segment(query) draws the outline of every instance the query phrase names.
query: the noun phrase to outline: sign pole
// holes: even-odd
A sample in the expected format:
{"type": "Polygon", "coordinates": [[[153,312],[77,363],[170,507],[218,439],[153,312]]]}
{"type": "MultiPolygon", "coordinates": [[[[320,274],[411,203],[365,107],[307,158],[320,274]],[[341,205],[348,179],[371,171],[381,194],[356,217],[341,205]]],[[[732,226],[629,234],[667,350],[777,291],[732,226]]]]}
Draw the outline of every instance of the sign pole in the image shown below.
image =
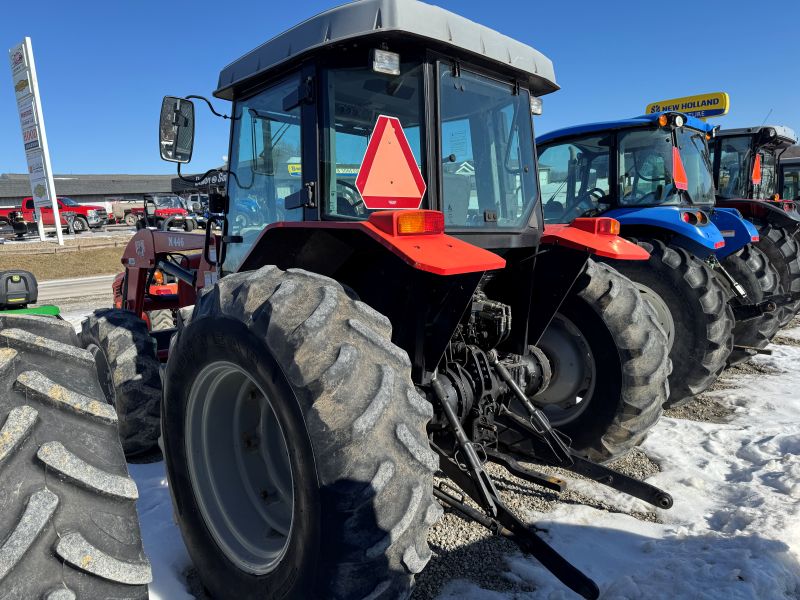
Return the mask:
{"type": "Polygon", "coordinates": [[[31,41],[30,37],[25,37],[23,42],[9,51],[11,67],[26,155],[38,232],[41,240],[45,240],[44,221],[41,208],[51,206],[58,244],[63,245],[61,222],[50,159],[31,41]]]}

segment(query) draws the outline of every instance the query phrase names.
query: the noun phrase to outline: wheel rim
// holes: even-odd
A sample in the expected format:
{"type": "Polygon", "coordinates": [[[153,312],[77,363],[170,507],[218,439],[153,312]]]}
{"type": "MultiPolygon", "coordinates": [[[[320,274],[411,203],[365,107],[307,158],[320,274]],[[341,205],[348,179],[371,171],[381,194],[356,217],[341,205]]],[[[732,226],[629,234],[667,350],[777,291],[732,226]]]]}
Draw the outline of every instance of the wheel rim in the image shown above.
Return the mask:
{"type": "Polygon", "coordinates": [[[543,335],[538,345],[550,361],[552,370],[552,376],[549,386],[532,400],[542,408],[553,426],[562,426],[578,418],[592,401],[597,377],[597,364],[587,339],[576,325],[562,314],[557,314],[543,335]]]}
{"type": "Polygon", "coordinates": [[[82,220],[76,218],[73,222],[73,230],[77,232],[82,231],[86,228],[84,228],[82,220]]]}
{"type": "Polygon", "coordinates": [[[220,361],[205,366],[193,384],[189,394],[186,417],[186,440],[187,460],[191,483],[201,515],[218,546],[237,568],[259,576],[271,572],[285,555],[290,541],[293,522],[294,488],[288,449],[284,434],[267,395],[241,368],[232,363],[220,361]]]}
{"type": "Polygon", "coordinates": [[[646,285],[638,282],[634,282],[637,287],[644,298],[655,312],[657,321],[661,326],[665,333],[667,338],[668,349],[672,350],[675,334],[675,323],[671,311],[666,303],[660,295],[646,285]]]}

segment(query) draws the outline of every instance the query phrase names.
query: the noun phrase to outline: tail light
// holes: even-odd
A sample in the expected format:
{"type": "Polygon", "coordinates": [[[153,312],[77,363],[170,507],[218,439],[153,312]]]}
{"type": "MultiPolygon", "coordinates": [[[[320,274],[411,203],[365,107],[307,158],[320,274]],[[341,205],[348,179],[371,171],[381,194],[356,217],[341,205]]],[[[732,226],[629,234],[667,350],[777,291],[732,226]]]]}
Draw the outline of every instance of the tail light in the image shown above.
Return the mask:
{"type": "Polygon", "coordinates": [[[444,216],[442,212],[430,210],[410,210],[406,211],[382,211],[370,214],[368,221],[382,231],[391,235],[416,235],[439,234],[444,233],[444,216]]]}
{"type": "Polygon", "coordinates": [[[608,217],[599,217],[597,218],[576,218],[571,224],[571,226],[593,234],[606,235],[619,235],[620,231],[620,223],[615,219],[608,217]]]}
{"type": "Polygon", "coordinates": [[[724,240],[720,240],[722,241],[715,242],[714,247],[715,249],[719,249],[724,247],[725,246],[725,242],[724,240]]]}

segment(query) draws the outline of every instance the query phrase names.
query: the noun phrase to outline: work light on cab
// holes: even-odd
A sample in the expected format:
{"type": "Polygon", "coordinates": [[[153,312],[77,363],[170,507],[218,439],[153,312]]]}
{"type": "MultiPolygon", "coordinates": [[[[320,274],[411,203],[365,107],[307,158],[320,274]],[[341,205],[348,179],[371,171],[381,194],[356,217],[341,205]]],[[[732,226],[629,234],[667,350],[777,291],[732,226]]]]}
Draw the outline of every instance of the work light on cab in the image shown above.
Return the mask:
{"type": "Polygon", "coordinates": [[[372,52],[372,67],[375,72],[391,75],[400,75],[400,56],[396,53],[378,49],[374,49],[372,52]]]}

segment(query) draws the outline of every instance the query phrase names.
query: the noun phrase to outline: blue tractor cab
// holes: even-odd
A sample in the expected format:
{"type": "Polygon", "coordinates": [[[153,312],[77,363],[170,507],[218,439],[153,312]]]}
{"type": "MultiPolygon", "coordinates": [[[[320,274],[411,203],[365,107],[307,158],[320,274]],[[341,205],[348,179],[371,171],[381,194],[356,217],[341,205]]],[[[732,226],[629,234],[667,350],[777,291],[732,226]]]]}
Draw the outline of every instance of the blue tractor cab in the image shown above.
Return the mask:
{"type": "Polygon", "coordinates": [[[758,230],[735,209],[715,209],[714,187],[707,142],[714,134],[715,128],[698,119],[678,113],[654,113],[630,119],[596,123],[561,129],[536,138],[540,153],[540,175],[546,223],[565,223],[582,216],[602,214],[619,220],[623,233],[636,236],[667,235],[674,245],[682,247],[704,260],[712,256],[722,259],[758,239],[758,230]],[[612,168],[618,174],[616,186],[609,186],[609,172],[612,168]],[[567,165],[567,171],[558,176],[558,162],[567,165]]]}
{"type": "Polygon", "coordinates": [[[776,305],[766,297],[774,292],[775,278],[764,257],[751,244],[759,239],[757,229],[734,208],[717,208],[708,144],[716,130],[701,120],[680,113],[668,112],[565,128],[538,137],[539,175],[545,223],[568,223],[576,218],[600,215],[618,220],[622,236],[635,240],[652,253],[649,261],[627,266],[616,260],[612,265],[633,280],[649,300],[671,340],[673,365],[669,405],[680,405],[708,387],[727,363],[744,361],[766,345],[777,329],[772,313],[776,305]]]}

